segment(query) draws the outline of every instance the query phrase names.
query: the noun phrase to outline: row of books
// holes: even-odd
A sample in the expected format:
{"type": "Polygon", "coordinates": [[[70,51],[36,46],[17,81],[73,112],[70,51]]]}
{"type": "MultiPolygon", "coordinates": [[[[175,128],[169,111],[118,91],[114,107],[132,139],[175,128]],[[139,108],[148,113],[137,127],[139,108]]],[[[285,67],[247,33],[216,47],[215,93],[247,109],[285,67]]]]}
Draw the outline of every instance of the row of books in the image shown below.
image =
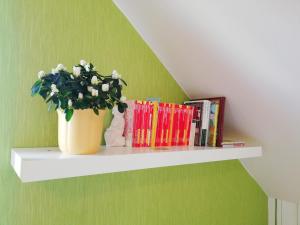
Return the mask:
{"type": "Polygon", "coordinates": [[[125,113],[125,125],[124,134],[126,142],[126,146],[135,147],[150,147],[173,146],[201,146],[222,147],[229,143],[223,143],[223,127],[225,104],[225,97],[215,97],[217,98],[200,99],[196,99],[184,102],[184,105],[169,103],[160,103],[156,101],[136,101],[132,100],[127,102],[128,107],[125,113]]]}
{"type": "Polygon", "coordinates": [[[222,147],[223,133],[224,112],[225,108],[225,97],[214,97],[216,98],[201,99],[197,99],[184,102],[184,104],[194,107],[193,119],[191,127],[195,126],[194,143],[195,146],[205,146],[218,147],[222,147]]]}
{"type": "Polygon", "coordinates": [[[162,103],[146,101],[127,101],[128,108],[125,113],[125,127],[124,134],[126,142],[126,146],[135,147],[149,147],[172,146],[185,146],[189,145],[190,141],[191,127],[193,119],[194,107],[188,105],[184,105],[169,103],[162,103]]]}

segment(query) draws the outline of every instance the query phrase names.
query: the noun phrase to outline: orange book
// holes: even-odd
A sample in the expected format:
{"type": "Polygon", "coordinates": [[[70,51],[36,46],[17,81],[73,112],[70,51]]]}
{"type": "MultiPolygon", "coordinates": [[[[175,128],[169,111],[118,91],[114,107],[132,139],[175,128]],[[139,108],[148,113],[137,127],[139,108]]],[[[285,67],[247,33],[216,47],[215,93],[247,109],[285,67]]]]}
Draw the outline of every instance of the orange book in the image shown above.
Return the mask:
{"type": "Polygon", "coordinates": [[[170,113],[170,118],[169,133],[168,142],[168,146],[171,146],[172,145],[172,141],[173,129],[174,118],[175,104],[169,104],[171,105],[170,108],[171,112],[170,113]]]}
{"type": "Polygon", "coordinates": [[[158,102],[157,102],[150,103],[153,105],[152,114],[152,121],[151,138],[151,147],[155,147],[156,139],[157,122],[158,112],[158,102]]]}

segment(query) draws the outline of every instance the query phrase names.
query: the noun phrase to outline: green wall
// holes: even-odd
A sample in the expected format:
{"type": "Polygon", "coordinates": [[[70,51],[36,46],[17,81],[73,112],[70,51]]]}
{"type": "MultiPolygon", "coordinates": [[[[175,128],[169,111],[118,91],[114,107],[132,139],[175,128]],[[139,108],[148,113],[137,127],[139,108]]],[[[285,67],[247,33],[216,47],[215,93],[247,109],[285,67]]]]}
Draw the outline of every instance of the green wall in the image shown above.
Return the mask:
{"type": "Polygon", "coordinates": [[[22,184],[13,171],[9,163],[11,147],[57,146],[57,126],[55,113],[47,113],[46,105],[39,98],[30,98],[30,88],[39,70],[49,70],[58,63],[64,63],[69,69],[82,58],[94,63],[99,71],[107,73],[116,68],[130,84],[124,94],[129,98],[161,97],[165,101],[183,102],[187,97],[126,19],[109,0],[88,1],[72,0],[28,0],[24,1],[14,0],[0,0],[0,153],[0,225],[165,225],[201,224],[206,225],[267,225],[267,196],[237,161],[232,161],[153,169],[86,177],[22,184]]]}

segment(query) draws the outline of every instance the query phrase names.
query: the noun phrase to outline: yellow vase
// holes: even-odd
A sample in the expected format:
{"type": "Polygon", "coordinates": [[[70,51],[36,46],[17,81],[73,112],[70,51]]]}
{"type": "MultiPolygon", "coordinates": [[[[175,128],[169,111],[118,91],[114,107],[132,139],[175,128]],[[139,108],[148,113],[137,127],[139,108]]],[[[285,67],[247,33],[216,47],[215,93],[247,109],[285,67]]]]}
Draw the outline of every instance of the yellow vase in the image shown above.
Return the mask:
{"type": "Polygon", "coordinates": [[[64,112],[61,110],[57,110],[58,116],[58,142],[60,150],[64,153],[69,154],[95,154],[100,148],[102,136],[104,115],[105,115],[105,110],[99,110],[99,115],[95,114],[92,109],[86,109],[84,110],[74,110],[73,116],[69,122],[66,121],[64,112]]]}

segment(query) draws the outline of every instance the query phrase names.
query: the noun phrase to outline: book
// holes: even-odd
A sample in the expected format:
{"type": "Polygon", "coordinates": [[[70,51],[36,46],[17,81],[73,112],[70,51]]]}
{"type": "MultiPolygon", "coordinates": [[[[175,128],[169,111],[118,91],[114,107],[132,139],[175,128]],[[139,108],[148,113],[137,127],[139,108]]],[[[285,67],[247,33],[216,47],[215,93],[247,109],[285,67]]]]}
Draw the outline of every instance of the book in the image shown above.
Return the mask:
{"type": "Polygon", "coordinates": [[[196,134],[195,136],[196,128],[196,122],[192,122],[190,127],[190,131],[189,144],[187,145],[192,146],[194,146],[195,138],[196,134]]]}
{"type": "MultiPolygon", "coordinates": [[[[216,147],[222,147],[223,135],[224,120],[225,108],[225,102],[226,98],[223,96],[221,97],[203,98],[197,99],[193,99],[186,102],[197,104],[197,102],[201,101],[202,100],[208,100],[214,103],[214,102],[219,104],[218,118],[217,127],[216,143],[216,147]]],[[[195,141],[196,143],[196,139],[195,137],[195,141]]]]}
{"type": "Polygon", "coordinates": [[[211,102],[207,100],[202,100],[203,102],[203,109],[202,118],[201,131],[200,142],[200,146],[207,146],[208,142],[209,130],[209,122],[210,108],[211,102]]]}
{"type": "Polygon", "coordinates": [[[129,140],[127,146],[131,143],[132,147],[150,147],[171,146],[178,145],[185,146],[189,144],[191,125],[193,121],[194,107],[191,106],[181,105],[170,103],[163,103],[143,101],[132,101],[126,111],[124,135],[126,135],[129,140]]]}
{"type": "Polygon", "coordinates": [[[169,142],[169,135],[171,128],[170,126],[171,122],[171,118],[172,104],[168,103],[167,103],[165,107],[165,114],[167,115],[165,115],[163,124],[164,128],[164,133],[162,146],[168,146],[169,142]]]}
{"type": "Polygon", "coordinates": [[[171,107],[170,122],[169,135],[168,142],[168,146],[171,146],[172,145],[172,141],[173,129],[174,118],[175,104],[173,104],[175,103],[171,104],[170,109],[171,107]]]}
{"type": "Polygon", "coordinates": [[[159,103],[158,107],[157,120],[156,134],[155,143],[155,147],[157,147],[161,146],[162,141],[163,129],[163,124],[164,108],[164,104],[166,103],[159,103]]]}
{"type": "Polygon", "coordinates": [[[193,108],[192,106],[188,106],[187,105],[183,106],[184,108],[184,115],[185,113],[184,120],[184,128],[183,145],[185,146],[189,145],[190,131],[192,121],[193,113],[193,108]]]}
{"type": "Polygon", "coordinates": [[[178,144],[179,134],[179,105],[175,104],[174,112],[173,125],[172,143],[172,146],[176,146],[178,144]]]}
{"type": "Polygon", "coordinates": [[[147,102],[147,118],[146,125],[147,123],[146,132],[146,136],[145,147],[150,147],[151,145],[151,140],[152,126],[153,110],[153,104],[151,102],[147,102]]]}
{"type": "Polygon", "coordinates": [[[200,146],[201,127],[202,122],[202,118],[203,102],[201,101],[185,101],[184,103],[185,105],[189,105],[193,107],[192,120],[192,122],[196,124],[195,131],[195,136],[193,140],[194,140],[194,146],[200,146]]]}
{"type": "Polygon", "coordinates": [[[215,102],[212,102],[210,108],[209,129],[208,146],[215,147],[216,147],[217,133],[218,116],[219,110],[219,103],[215,102]]]}
{"type": "Polygon", "coordinates": [[[195,115],[199,123],[198,124],[198,131],[196,125],[196,133],[197,137],[195,137],[195,145],[198,146],[207,146],[208,144],[209,130],[210,109],[211,103],[209,100],[192,100],[190,101],[185,101],[184,104],[191,105],[193,105],[197,110],[198,115],[195,115]],[[197,139],[197,144],[196,142],[197,139]]]}
{"type": "Polygon", "coordinates": [[[155,147],[156,141],[156,133],[157,127],[158,111],[158,102],[154,102],[150,104],[154,105],[153,106],[152,111],[152,121],[151,138],[151,147],[155,147]]]}

